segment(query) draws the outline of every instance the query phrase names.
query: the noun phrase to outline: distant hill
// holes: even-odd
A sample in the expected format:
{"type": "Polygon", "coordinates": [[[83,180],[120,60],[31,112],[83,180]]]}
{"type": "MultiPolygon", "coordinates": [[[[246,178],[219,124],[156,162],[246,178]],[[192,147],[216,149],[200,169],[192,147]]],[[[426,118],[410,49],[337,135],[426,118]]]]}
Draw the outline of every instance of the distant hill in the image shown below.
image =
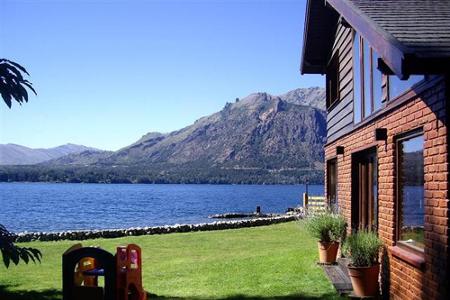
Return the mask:
{"type": "Polygon", "coordinates": [[[46,149],[40,148],[36,149],[30,148],[24,146],[13,144],[0,144],[0,165],[24,165],[35,164],[47,161],[61,157],[69,154],[80,153],[87,150],[92,151],[100,151],[100,150],[88,147],[82,145],[68,144],[46,149]]]}
{"type": "Polygon", "coordinates": [[[67,175],[67,170],[78,170],[77,181],[86,181],[81,177],[90,175],[88,181],[111,182],[115,179],[133,182],[167,182],[254,183],[296,183],[304,181],[321,181],[324,157],[323,147],[326,135],[326,117],[324,107],[325,92],[322,88],[296,89],[278,97],[265,93],[255,93],[233,103],[227,103],[221,111],[199,119],[187,127],[166,134],[150,132],[134,143],[115,152],[106,152],[86,151],[57,158],[40,164],[41,170],[60,170],[62,181],[71,180],[71,175],[67,175]]]}

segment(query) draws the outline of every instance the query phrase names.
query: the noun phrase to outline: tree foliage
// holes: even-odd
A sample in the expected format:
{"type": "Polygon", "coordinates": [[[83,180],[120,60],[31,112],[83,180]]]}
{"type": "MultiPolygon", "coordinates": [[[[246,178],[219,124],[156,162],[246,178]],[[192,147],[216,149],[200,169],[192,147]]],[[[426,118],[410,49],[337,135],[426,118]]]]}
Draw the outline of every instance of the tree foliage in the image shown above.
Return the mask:
{"type": "Polygon", "coordinates": [[[281,170],[276,172],[270,169],[254,169],[212,168],[201,167],[190,164],[179,165],[161,164],[154,165],[129,165],[112,167],[108,166],[59,166],[35,165],[13,166],[0,166],[0,182],[54,182],[77,183],[121,183],[174,184],[285,184],[301,184],[307,182],[311,184],[323,184],[323,170],[281,170]]]}
{"type": "Polygon", "coordinates": [[[0,251],[2,254],[4,265],[8,268],[11,262],[12,261],[16,266],[21,260],[28,264],[29,261],[34,261],[32,262],[40,261],[42,256],[41,252],[37,249],[26,247],[20,247],[14,244],[15,236],[7,230],[4,226],[0,224],[0,251]]]}
{"type": "MultiPolygon", "coordinates": [[[[24,102],[28,102],[28,93],[27,89],[31,90],[35,95],[37,93],[32,86],[32,83],[25,79],[22,73],[29,74],[24,67],[12,61],[5,59],[0,59],[0,93],[4,101],[10,109],[12,105],[12,99],[21,104],[24,102]]],[[[16,266],[21,260],[28,264],[30,260],[34,262],[38,261],[40,262],[42,255],[38,249],[26,247],[20,247],[14,244],[15,236],[11,233],[0,223],[0,252],[1,252],[4,265],[8,268],[11,262],[12,261],[16,266]]]]}
{"type": "Polygon", "coordinates": [[[10,109],[12,105],[12,100],[14,100],[18,103],[21,104],[28,101],[28,89],[32,91],[36,96],[37,94],[32,85],[32,83],[24,78],[24,74],[29,75],[29,74],[25,68],[17,63],[6,59],[0,59],[0,93],[4,101],[10,109]]]}

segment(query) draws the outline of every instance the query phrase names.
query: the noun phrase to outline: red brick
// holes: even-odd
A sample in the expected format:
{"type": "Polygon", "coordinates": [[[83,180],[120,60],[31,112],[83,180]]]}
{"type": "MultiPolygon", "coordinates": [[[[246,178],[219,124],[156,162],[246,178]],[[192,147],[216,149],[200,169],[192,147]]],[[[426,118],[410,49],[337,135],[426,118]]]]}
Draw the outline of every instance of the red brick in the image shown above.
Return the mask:
{"type": "Polygon", "coordinates": [[[390,278],[391,283],[390,294],[393,299],[435,299],[440,298],[442,292],[439,288],[442,280],[448,276],[445,266],[450,264],[443,253],[448,253],[449,246],[448,229],[449,220],[448,177],[449,168],[448,163],[447,127],[444,121],[446,111],[445,86],[444,82],[439,82],[435,87],[415,97],[408,102],[376,120],[326,146],[325,155],[328,159],[335,155],[335,149],[338,144],[345,147],[345,154],[338,157],[338,195],[342,213],[349,222],[351,218],[351,199],[352,195],[351,170],[352,153],[358,148],[374,142],[373,129],[383,127],[388,129],[387,143],[378,143],[378,169],[379,183],[378,200],[379,212],[378,217],[379,235],[387,246],[395,245],[396,210],[395,187],[396,178],[395,166],[396,162],[395,139],[397,135],[422,127],[424,134],[425,207],[425,254],[426,266],[424,271],[416,269],[405,262],[390,256],[390,278]]]}

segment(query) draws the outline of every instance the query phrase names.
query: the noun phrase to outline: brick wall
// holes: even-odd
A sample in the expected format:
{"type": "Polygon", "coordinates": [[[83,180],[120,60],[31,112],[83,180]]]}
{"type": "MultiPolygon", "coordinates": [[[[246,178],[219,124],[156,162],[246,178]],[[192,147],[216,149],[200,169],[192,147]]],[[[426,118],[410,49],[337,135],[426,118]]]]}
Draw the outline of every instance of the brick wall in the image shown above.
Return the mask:
{"type": "Polygon", "coordinates": [[[392,299],[443,299],[447,293],[449,254],[449,208],[448,191],[449,187],[448,178],[449,170],[447,125],[448,95],[445,88],[446,84],[444,78],[435,78],[432,85],[428,84],[427,89],[421,92],[410,91],[402,97],[406,102],[387,113],[380,116],[358,129],[330,144],[325,147],[325,155],[327,160],[337,156],[338,162],[338,197],[340,209],[350,225],[351,221],[351,202],[352,190],[351,175],[352,153],[371,146],[376,146],[378,160],[378,204],[379,208],[378,219],[378,233],[387,247],[387,255],[382,259],[385,263],[382,282],[383,288],[388,291],[392,299]],[[421,269],[392,254],[390,247],[395,245],[395,188],[396,184],[395,171],[395,136],[413,130],[421,127],[424,133],[425,209],[425,267],[421,269]],[[388,136],[387,141],[375,141],[374,133],[376,128],[387,128],[388,136]],[[344,146],[344,155],[336,155],[336,146],[344,146]]]}

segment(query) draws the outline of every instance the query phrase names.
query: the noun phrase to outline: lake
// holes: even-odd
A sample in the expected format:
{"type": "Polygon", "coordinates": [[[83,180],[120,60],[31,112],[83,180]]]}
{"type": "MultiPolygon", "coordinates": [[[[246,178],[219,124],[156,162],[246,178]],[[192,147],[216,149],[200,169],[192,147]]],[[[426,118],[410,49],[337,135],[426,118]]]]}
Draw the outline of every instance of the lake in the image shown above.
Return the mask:
{"type": "MultiPolygon", "coordinates": [[[[30,231],[54,231],[92,229],[107,229],[167,225],[171,224],[213,222],[206,217],[212,214],[232,212],[254,212],[257,205],[261,207],[263,213],[282,213],[289,207],[293,207],[301,204],[302,193],[306,190],[304,185],[209,185],[155,184],[151,185],[139,184],[70,184],[36,183],[0,183],[0,222],[13,232],[30,231]]],[[[323,195],[324,189],[323,185],[311,185],[308,187],[310,195],[323,195]]]]}

